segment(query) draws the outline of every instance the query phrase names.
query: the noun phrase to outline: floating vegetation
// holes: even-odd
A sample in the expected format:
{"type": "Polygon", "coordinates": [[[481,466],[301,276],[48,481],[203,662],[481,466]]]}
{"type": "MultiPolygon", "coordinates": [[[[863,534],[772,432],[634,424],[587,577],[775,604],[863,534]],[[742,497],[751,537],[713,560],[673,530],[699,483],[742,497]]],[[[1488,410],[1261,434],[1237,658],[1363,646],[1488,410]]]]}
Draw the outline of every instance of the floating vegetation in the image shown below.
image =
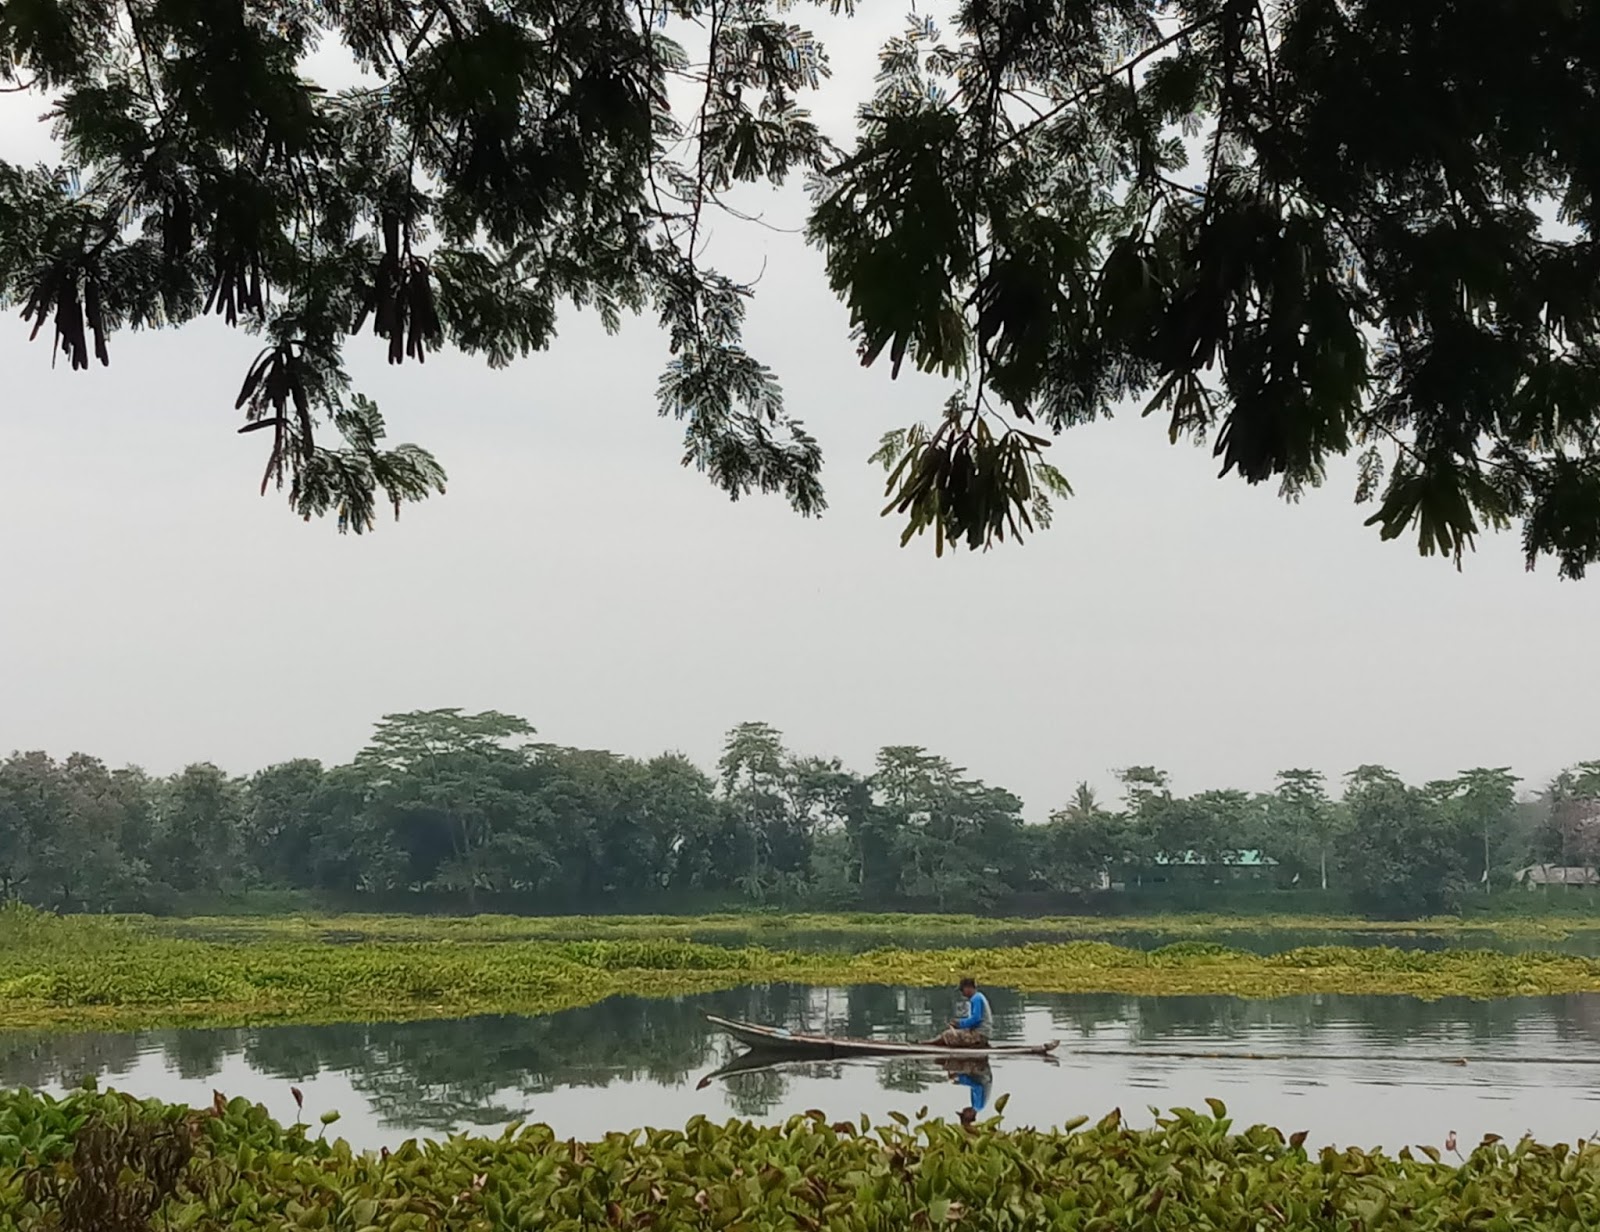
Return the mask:
{"type": "Polygon", "coordinates": [[[1600,916],[1543,916],[1494,919],[1443,917],[1401,922],[1326,915],[1227,915],[1192,913],[1146,916],[982,917],[962,914],[824,913],[761,912],[752,910],[691,916],[631,915],[529,917],[498,915],[459,917],[367,914],[195,917],[176,918],[124,917],[153,933],[188,938],[339,940],[593,940],[639,938],[672,938],[724,942],[806,936],[847,940],[855,938],[961,942],[970,938],[1077,939],[1140,934],[1205,940],[1233,934],[1328,934],[1433,938],[1481,937],[1506,941],[1560,941],[1600,930],[1600,916]]]}
{"type": "Polygon", "coordinates": [[[498,1138],[458,1137],[363,1154],[328,1136],[328,1124],[283,1126],[240,1098],[196,1111],[90,1090],[58,1101],[24,1092],[0,1096],[0,1229],[113,1226],[122,1232],[162,1229],[346,1229],[350,1232],[693,1228],[708,1231],[880,1232],[887,1228],[983,1232],[1044,1227],[1088,1232],[1205,1229],[1544,1229],[1575,1232],[1600,1225],[1600,1146],[1486,1140],[1463,1156],[1431,1147],[1389,1153],[1306,1147],[1306,1135],[1263,1126],[1236,1129],[1217,1100],[1204,1112],[1176,1109],[1147,1129],[1131,1129],[1117,1113],[1046,1132],[897,1118],[891,1123],[829,1122],[818,1112],[772,1127],[693,1120],[684,1128],[611,1134],[599,1142],[559,1141],[547,1127],[514,1127],[498,1138]]]}
{"type": "Polygon", "coordinates": [[[1600,991],[1600,960],[1546,952],[1513,954],[1478,950],[1419,951],[1380,947],[1311,946],[1264,957],[1213,943],[1182,942],[1149,952],[1088,940],[963,949],[883,948],[864,953],[802,952],[754,946],[726,947],[673,939],[487,941],[449,938],[340,944],[270,936],[240,941],[206,941],[157,935],[132,923],[86,918],[56,918],[11,908],[0,912],[0,1027],[71,1027],[411,1019],[497,1012],[533,1012],[588,1004],[615,994],[674,995],[761,983],[942,985],[972,971],[992,985],[1032,992],[1116,992],[1141,995],[1216,994],[1262,997],[1317,993],[1490,997],[1600,991]]]}

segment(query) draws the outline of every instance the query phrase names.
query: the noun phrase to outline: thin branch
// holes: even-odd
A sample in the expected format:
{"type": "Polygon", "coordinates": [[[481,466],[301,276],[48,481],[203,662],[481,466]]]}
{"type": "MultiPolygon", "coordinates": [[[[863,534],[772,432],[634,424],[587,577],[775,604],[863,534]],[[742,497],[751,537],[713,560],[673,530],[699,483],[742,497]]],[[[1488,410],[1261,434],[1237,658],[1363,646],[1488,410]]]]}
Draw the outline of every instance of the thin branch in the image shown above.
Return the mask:
{"type": "Polygon", "coordinates": [[[1005,93],[1006,97],[1020,103],[1031,111],[1036,118],[1042,121],[1045,117],[1045,113],[1021,92],[1014,89],[1007,89],[1005,93]]]}
{"type": "Polygon", "coordinates": [[[1039,126],[1052,120],[1068,109],[1082,102],[1095,92],[1132,70],[1145,61],[1218,20],[1222,15],[1220,11],[1207,17],[1196,20],[1155,43],[1048,110],[1037,120],[1016,130],[999,144],[1001,149],[1015,141],[1024,138],[1039,126]]]}
{"type": "MultiPolygon", "coordinates": [[[[1009,51],[1006,26],[1001,26],[992,56],[984,40],[981,25],[977,37],[980,68],[987,72],[986,96],[975,161],[979,177],[986,175],[996,145],[1009,51]]],[[[973,328],[973,335],[976,342],[976,359],[974,420],[984,412],[985,386],[992,363],[989,341],[978,328],[973,328]]],[[[973,298],[977,295],[989,271],[984,232],[978,210],[973,210],[971,225],[973,298]]],[[[991,244],[995,236],[992,223],[988,230],[991,244]]]]}
{"type": "Polygon", "coordinates": [[[136,0],[127,0],[126,7],[143,75],[152,107],[164,129],[166,125],[166,118],[149,63],[149,56],[136,8],[136,0]]]}
{"type": "MultiPolygon", "coordinates": [[[[1255,7],[1256,16],[1260,27],[1266,78],[1268,102],[1275,139],[1280,127],[1280,109],[1274,56],[1269,25],[1263,0],[1257,0],[1255,7]]],[[[1281,215],[1283,206],[1281,185],[1274,176],[1273,185],[1275,210],[1281,215]]]]}
{"type": "Polygon", "coordinates": [[[464,38],[464,28],[459,16],[455,11],[449,0],[436,0],[436,11],[442,14],[450,27],[453,37],[459,41],[464,38]]]}
{"type": "MultiPolygon", "coordinates": [[[[405,87],[408,93],[414,92],[414,87],[408,71],[408,63],[398,55],[390,41],[390,33],[385,31],[380,41],[382,46],[395,70],[400,83],[405,87]]],[[[425,109],[422,114],[425,126],[439,144],[442,154],[451,147],[451,142],[445,133],[437,126],[431,109],[425,109]]],[[[413,163],[416,155],[416,134],[413,130],[412,156],[413,163]]],[[[456,146],[460,144],[458,135],[456,146]]]]}
{"type": "Polygon", "coordinates": [[[122,233],[121,222],[125,213],[131,205],[136,192],[136,188],[127,188],[98,223],[102,230],[101,237],[85,256],[86,265],[94,260],[108,247],[112,240],[120,237],[122,233]]]}
{"type": "Polygon", "coordinates": [[[1158,182],[1175,191],[1196,197],[1203,200],[1208,196],[1206,190],[1183,184],[1168,177],[1158,173],[1156,178],[1158,182]]]}
{"type": "Polygon", "coordinates": [[[1269,26],[1264,5],[1258,0],[1254,7],[1261,33],[1265,69],[1268,91],[1274,122],[1278,120],[1278,99],[1276,73],[1269,26]]]}
{"type": "Polygon", "coordinates": [[[753,224],[779,234],[803,234],[806,229],[804,225],[789,227],[771,223],[761,216],[751,214],[729,204],[713,189],[707,192],[708,199],[719,209],[737,220],[753,224]]]}
{"type": "Polygon", "coordinates": [[[696,154],[696,190],[690,233],[688,255],[690,266],[693,271],[706,191],[706,126],[716,88],[718,44],[723,24],[723,10],[717,0],[711,0],[709,15],[709,48],[704,93],[699,113],[699,130],[696,154]]]}
{"type": "MultiPolygon", "coordinates": [[[[645,57],[648,62],[647,70],[653,82],[657,73],[661,71],[650,32],[654,28],[656,15],[661,11],[653,0],[647,12],[645,0],[635,0],[641,26],[641,42],[645,49],[645,57]]],[[[656,212],[670,238],[670,221],[675,220],[686,220],[690,215],[669,210],[663,198],[663,189],[656,175],[655,158],[646,161],[646,176],[656,207],[656,212]]],[[[666,195],[672,195],[669,188],[666,195]]]]}
{"type": "Polygon", "coordinates": [[[1223,34],[1224,39],[1222,77],[1218,92],[1216,122],[1212,140],[1207,181],[1207,219],[1209,220],[1216,198],[1216,191],[1221,161],[1222,146],[1226,135],[1230,109],[1234,99],[1238,61],[1243,35],[1235,18],[1234,4],[1227,4],[1219,11],[1219,16],[1227,18],[1223,34]]]}
{"type": "Polygon", "coordinates": [[[414,28],[415,33],[406,48],[406,55],[408,59],[413,56],[431,31],[434,23],[442,11],[441,7],[435,7],[429,14],[425,22],[418,23],[413,15],[408,10],[407,15],[414,28]]]}

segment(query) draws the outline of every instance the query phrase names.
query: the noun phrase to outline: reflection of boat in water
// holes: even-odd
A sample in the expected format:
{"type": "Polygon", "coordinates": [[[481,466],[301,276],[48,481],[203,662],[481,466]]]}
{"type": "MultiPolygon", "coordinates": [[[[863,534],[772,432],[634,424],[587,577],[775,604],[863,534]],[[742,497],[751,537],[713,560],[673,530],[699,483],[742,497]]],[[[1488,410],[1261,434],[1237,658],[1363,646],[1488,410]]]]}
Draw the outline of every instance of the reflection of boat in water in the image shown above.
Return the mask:
{"type": "Polygon", "coordinates": [[[992,1078],[989,1061],[994,1057],[1033,1057],[1055,1064],[1056,1040],[1042,1045],[1001,1044],[982,1049],[953,1049],[941,1046],[878,1040],[865,1040],[790,1032],[782,1029],[732,1021],[707,1014],[708,1021],[750,1048],[704,1076],[696,1086],[702,1090],[717,1080],[752,1073],[796,1069],[828,1061],[867,1061],[903,1057],[934,1062],[950,1079],[974,1090],[973,1107],[979,1108],[986,1103],[992,1078]]]}
{"type": "Polygon", "coordinates": [[[752,1051],[747,1051],[735,1057],[718,1068],[706,1074],[697,1084],[696,1089],[703,1090],[716,1081],[744,1074],[790,1069],[817,1064],[815,1059],[788,1057],[752,1051]]]}
{"type": "Polygon", "coordinates": [[[829,1059],[854,1056],[869,1057],[920,1056],[965,1059],[1000,1056],[1048,1056],[1058,1048],[1058,1040],[1036,1045],[992,1043],[982,1048],[953,1048],[936,1044],[838,1037],[790,1031],[784,1028],[745,1023],[708,1015],[707,1021],[754,1051],[793,1057],[829,1059]]]}
{"type": "MultiPolygon", "coordinates": [[[[696,1085],[696,1090],[702,1090],[719,1080],[752,1073],[803,1070],[810,1067],[828,1071],[835,1076],[839,1073],[837,1067],[826,1066],[825,1059],[799,1056],[787,1056],[753,1050],[742,1053],[702,1077],[696,1085]]],[[[940,1057],[930,1059],[953,1081],[968,1087],[981,1089],[981,1098],[974,1101],[974,1107],[987,1102],[987,1095],[992,1082],[992,1072],[988,1059],[984,1057],[968,1058],[940,1057]]],[[[1056,1064],[1053,1057],[1041,1054],[1040,1058],[1056,1064]]],[[[876,1058],[863,1056],[855,1059],[866,1062],[876,1058]]],[[[840,1061],[847,1061],[853,1058],[834,1058],[840,1061]]]]}

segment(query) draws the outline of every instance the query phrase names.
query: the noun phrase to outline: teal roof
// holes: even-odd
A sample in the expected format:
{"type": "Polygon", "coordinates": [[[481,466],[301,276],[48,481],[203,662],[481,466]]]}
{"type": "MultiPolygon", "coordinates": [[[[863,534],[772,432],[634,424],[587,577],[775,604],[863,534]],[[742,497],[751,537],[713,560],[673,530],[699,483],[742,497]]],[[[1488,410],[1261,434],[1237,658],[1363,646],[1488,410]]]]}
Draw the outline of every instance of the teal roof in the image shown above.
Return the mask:
{"type": "MultiPolygon", "coordinates": [[[[1233,858],[1225,859],[1220,863],[1227,866],[1260,867],[1276,866],[1277,861],[1257,850],[1242,850],[1230,854],[1233,858]]],[[[1154,862],[1159,865],[1204,865],[1210,862],[1206,858],[1191,850],[1175,857],[1158,855],[1154,862]]]]}

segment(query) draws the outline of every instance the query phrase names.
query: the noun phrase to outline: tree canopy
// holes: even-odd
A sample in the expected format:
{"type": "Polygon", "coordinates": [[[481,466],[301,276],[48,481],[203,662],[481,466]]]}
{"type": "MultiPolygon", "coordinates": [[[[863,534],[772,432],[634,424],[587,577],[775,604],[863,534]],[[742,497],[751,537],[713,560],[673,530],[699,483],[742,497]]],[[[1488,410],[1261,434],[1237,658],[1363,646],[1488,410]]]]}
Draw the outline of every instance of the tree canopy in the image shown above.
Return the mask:
{"type": "Polygon", "coordinates": [[[285,488],[292,508],[359,532],[372,525],[380,497],[398,508],[444,487],[444,469],[420,446],[386,444],[378,407],[351,388],[344,352],[369,327],[392,363],[417,362],[447,344],[501,365],[549,345],[563,304],[591,306],[614,328],[626,313],[651,312],[671,338],[658,409],[684,423],[684,459],[730,495],[777,492],[805,515],[824,508],[819,445],[785,406],[776,375],[742,345],[746,287],[701,262],[706,223],[736,185],[808,177],[811,237],[850,316],[861,363],[941,374],[951,396],[929,421],[884,438],[889,506],[911,536],[976,548],[1044,526],[1068,481],[1043,455],[1058,433],[1131,405],[1164,419],[1169,436],[1209,443],[1222,472],[1297,495],[1354,452],[1372,526],[1458,560],[1482,529],[1519,526],[1529,564],[1549,555],[1570,578],[1600,557],[1600,254],[1593,237],[1600,183],[1600,23],[1592,0],[1473,0],[1422,6],[1371,0],[951,0],[946,28],[920,15],[883,47],[878,82],[853,135],[823,133],[803,104],[827,83],[827,55],[784,0],[67,0],[11,0],[0,6],[0,89],[43,96],[64,155],[57,166],[0,162],[0,290],[75,369],[109,361],[112,333],[218,315],[262,339],[234,397],[242,427],[268,439],[263,488],[285,488]]]}
{"type": "Polygon", "coordinates": [[[250,893],[268,903],[319,901],[343,909],[644,910],[741,904],[920,909],[1214,909],[1270,899],[1289,910],[1360,909],[1382,916],[1426,915],[1460,904],[1468,892],[1503,893],[1529,864],[1590,867],[1600,862],[1600,762],[1583,762],[1559,774],[1536,798],[1518,799],[1518,778],[1504,768],[1476,768],[1416,787],[1377,764],[1352,769],[1339,796],[1316,770],[1286,769],[1268,793],[1226,789],[1179,795],[1160,768],[1138,765],[1121,770],[1122,800],[1105,803],[1085,784],[1043,824],[1026,824],[1022,799],[922,746],[886,745],[864,771],[795,751],[772,725],[749,721],[731,729],[710,771],[673,752],[646,759],[532,741],[533,726],[511,714],[440,709],[385,715],[350,763],[333,767],[302,757],[238,778],[203,763],[162,778],[75,753],[60,761],[40,751],[0,757],[0,898],[62,910],[173,911],[203,909],[250,893]]]}

